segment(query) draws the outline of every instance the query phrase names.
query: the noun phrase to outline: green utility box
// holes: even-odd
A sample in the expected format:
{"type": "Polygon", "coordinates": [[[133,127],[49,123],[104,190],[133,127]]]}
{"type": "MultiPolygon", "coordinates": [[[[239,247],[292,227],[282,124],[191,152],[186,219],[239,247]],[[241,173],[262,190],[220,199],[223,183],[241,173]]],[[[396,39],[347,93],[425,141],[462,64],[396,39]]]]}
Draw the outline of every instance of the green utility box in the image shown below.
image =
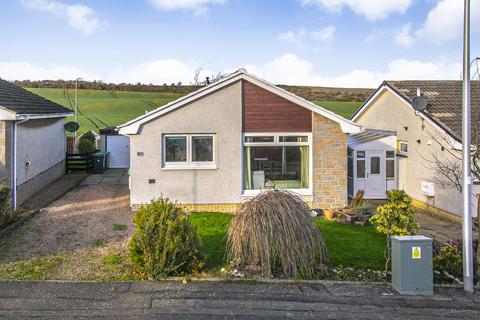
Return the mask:
{"type": "Polygon", "coordinates": [[[93,165],[93,172],[97,174],[103,174],[104,172],[108,167],[108,152],[97,152],[92,155],[93,165]]]}
{"type": "Polygon", "coordinates": [[[391,241],[392,248],[392,285],[400,294],[418,294],[429,295],[433,294],[433,273],[432,250],[432,239],[424,236],[394,236],[391,241]]]}

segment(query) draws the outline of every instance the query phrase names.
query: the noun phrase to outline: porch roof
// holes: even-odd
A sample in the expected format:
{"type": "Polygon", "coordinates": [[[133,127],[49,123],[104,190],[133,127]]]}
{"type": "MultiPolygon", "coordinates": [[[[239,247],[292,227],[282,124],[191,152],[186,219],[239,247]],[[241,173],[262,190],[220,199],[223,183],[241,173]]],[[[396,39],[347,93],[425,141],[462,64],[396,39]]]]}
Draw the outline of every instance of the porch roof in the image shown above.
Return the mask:
{"type": "Polygon", "coordinates": [[[348,147],[352,147],[361,144],[371,141],[391,136],[395,136],[397,132],[393,131],[378,130],[372,129],[366,129],[359,133],[350,135],[349,138],[348,143],[348,147]]]}

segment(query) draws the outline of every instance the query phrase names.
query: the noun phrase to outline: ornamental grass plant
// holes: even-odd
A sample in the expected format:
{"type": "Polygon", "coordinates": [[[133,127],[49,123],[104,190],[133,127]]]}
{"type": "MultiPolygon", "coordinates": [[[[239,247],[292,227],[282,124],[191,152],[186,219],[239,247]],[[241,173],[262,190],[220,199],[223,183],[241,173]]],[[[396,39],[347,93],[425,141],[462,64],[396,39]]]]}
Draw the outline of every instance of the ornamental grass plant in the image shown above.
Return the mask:
{"type": "Polygon", "coordinates": [[[322,234],[316,227],[311,216],[311,210],[299,196],[288,191],[272,190],[263,192],[240,205],[229,227],[227,245],[227,257],[245,271],[255,276],[264,277],[313,278],[329,261],[327,250],[322,234]]]}

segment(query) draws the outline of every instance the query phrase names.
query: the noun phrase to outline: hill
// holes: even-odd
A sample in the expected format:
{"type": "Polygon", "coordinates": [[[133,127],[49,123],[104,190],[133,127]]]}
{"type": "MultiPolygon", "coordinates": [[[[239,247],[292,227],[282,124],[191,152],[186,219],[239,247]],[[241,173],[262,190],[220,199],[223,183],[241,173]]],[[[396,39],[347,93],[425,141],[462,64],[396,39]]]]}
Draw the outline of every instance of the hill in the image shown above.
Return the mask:
{"type": "MultiPolygon", "coordinates": [[[[116,126],[158,107],[174,100],[184,95],[184,92],[142,92],[120,91],[81,89],[78,92],[78,121],[80,125],[79,133],[89,130],[97,131],[101,128],[112,126],[116,126]]],[[[73,110],[74,102],[74,90],[70,89],[68,90],[56,88],[27,88],[28,90],[62,105],[73,110]]],[[[313,102],[319,105],[335,112],[346,118],[350,118],[353,113],[360,106],[362,102],[358,101],[332,101],[328,99],[312,99],[313,102]]],[[[302,88],[301,90],[307,97],[310,91],[306,87],[288,87],[293,93],[296,88],[302,88]]],[[[327,98],[326,93],[318,89],[313,97],[327,98]]],[[[338,90],[334,96],[341,94],[338,90]]],[[[343,97],[347,97],[343,92],[343,97]]],[[[69,120],[73,120],[73,116],[69,120]]]]}

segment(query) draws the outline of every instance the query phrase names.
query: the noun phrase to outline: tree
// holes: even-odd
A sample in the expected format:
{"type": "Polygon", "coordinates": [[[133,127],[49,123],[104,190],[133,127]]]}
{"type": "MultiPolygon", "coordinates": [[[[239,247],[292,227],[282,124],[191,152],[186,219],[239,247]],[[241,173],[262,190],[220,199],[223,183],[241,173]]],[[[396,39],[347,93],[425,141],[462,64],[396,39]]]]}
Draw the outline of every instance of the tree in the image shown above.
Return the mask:
{"type": "Polygon", "coordinates": [[[371,217],[370,221],[378,232],[386,236],[385,259],[385,277],[387,277],[391,255],[391,236],[399,236],[414,235],[419,228],[419,224],[415,221],[414,214],[415,212],[412,207],[412,199],[402,190],[393,190],[391,191],[387,191],[387,196],[388,200],[386,204],[381,206],[377,207],[377,214],[371,217]]]}
{"type": "MultiPolygon", "coordinates": [[[[437,152],[433,152],[428,156],[419,155],[428,163],[426,167],[434,171],[435,173],[430,180],[435,183],[456,190],[463,194],[463,188],[462,183],[463,179],[462,168],[462,153],[453,149],[448,138],[440,134],[436,135],[430,135],[433,140],[440,146],[442,152],[446,152],[446,154],[440,154],[437,152]]],[[[472,109],[472,120],[471,134],[472,138],[471,155],[471,173],[473,180],[480,181],[480,110],[476,109],[472,109]]],[[[475,278],[480,281],[480,245],[477,245],[477,249],[475,255],[475,278]]],[[[477,233],[477,239],[480,239],[480,194],[474,194],[477,200],[477,222],[479,226],[477,233]]]]}

